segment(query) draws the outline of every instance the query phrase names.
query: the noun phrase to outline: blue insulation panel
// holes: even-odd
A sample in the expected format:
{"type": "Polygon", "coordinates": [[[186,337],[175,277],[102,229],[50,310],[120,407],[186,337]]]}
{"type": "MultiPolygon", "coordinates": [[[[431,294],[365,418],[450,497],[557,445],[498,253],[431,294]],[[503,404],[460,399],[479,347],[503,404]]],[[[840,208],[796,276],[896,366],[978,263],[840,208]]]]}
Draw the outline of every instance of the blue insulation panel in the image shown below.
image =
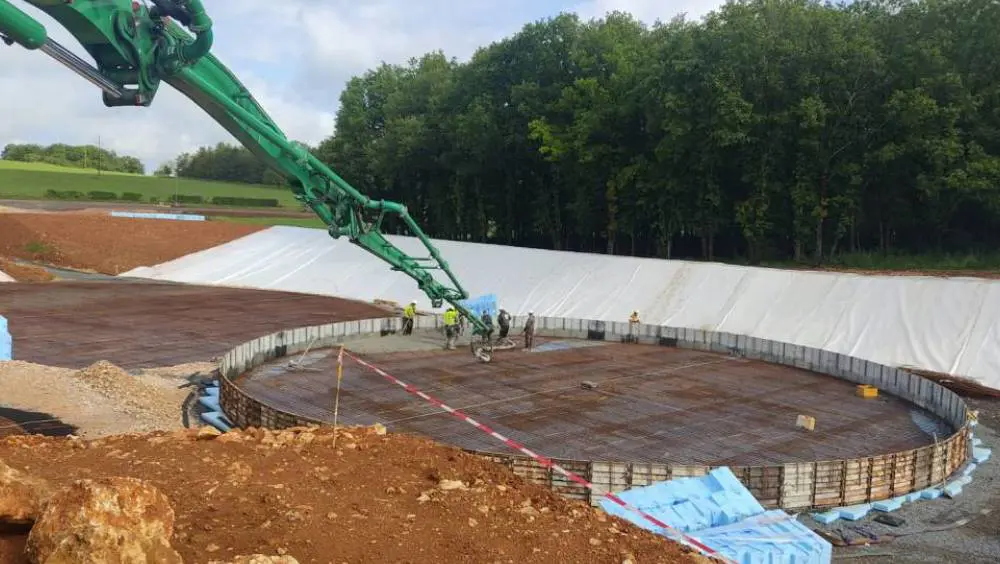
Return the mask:
{"type": "Polygon", "coordinates": [[[231,423],[222,412],[208,412],[201,414],[201,419],[223,432],[227,432],[232,429],[231,423]]]}
{"type": "Polygon", "coordinates": [[[843,519],[852,520],[859,520],[865,517],[872,507],[871,504],[862,504],[839,508],[838,511],[843,519]]]}
{"type": "MultiPolygon", "coordinates": [[[[763,513],[764,509],[728,468],[718,468],[701,478],[680,478],[622,492],[618,497],[677,529],[686,532],[735,523],[756,514],[763,513]]],[[[607,500],[602,500],[601,505],[605,511],[641,526],[649,525],[643,518],[607,500]]]]}
{"type": "Polygon", "coordinates": [[[220,411],[221,409],[218,396],[205,395],[200,397],[198,401],[201,405],[210,411],[220,411]]]}
{"type": "Polygon", "coordinates": [[[179,220],[180,221],[206,221],[205,215],[185,214],[151,213],[145,212],[131,212],[111,211],[110,216],[117,217],[144,219],[179,220]]]}
{"type": "Polygon", "coordinates": [[[0,361],[12,360],[12,338],[8,330],[8,323],[5,317],[0,316],[0,361]]]}
{"type": "Polygon", "coordinates": [[[711,529],[698,533],[699,540],[721,554],[741,564],[770,564],[774,563],[803,564],[826,564],[832,561],[832,545],[817,535],[810,529],[781,510],[772,510],[745,520],[733,525],[711,529]]]}
{"type": "MultiPolygon", "coordinates": [[[[780,510],[767,512],[727,467],[714,469],[706,476],[695,478],[680,478],[626,491],[618,494],[623,500],[680,531],[690,534],[721,554],[742,564],[760,564],[776,562],[803,564],[825,564],[830,562],[832,551],[831,544],[780,510]]],[[[647,529],[662,534],[670,534],[656,528],[640,516],[605,499],[600,505],[605,511],[647,529]]]]}

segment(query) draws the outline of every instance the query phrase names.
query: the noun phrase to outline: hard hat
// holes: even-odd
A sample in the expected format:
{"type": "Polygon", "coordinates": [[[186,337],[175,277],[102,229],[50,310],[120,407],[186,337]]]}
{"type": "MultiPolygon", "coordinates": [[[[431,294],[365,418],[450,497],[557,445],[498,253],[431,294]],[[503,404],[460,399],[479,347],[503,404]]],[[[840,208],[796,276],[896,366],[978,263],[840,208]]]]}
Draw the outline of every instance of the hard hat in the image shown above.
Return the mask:
{"type": "Polygon", "coordinates": [[[414,300],[413,300],[409,303],[412,305],[416,305],[417,302],[414,300]]]}
{"type": "Polygon", "coordinates": [[[529,310],[528,314],[531,315],[533,315],[534,311],[533,313],[533,310],[529,310]]]}

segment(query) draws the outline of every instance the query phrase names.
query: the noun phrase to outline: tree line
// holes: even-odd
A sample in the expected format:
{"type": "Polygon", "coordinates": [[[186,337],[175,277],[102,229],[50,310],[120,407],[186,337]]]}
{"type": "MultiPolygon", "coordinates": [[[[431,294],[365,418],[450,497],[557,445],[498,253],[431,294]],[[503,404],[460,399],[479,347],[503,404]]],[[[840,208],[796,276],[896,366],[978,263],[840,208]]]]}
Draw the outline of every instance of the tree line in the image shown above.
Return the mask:
{"type": "Polygon", "coordinates": [[[857,251],[926,253],[988,249],[1000,243],[1000,5],[987,0],[860,0],[844,6],[805,0],[730,0],[699,23],[680,18],[648,27],[621,11],[587,23],[571,13],[532,23],[514,35],[481,48],[464,64],[435,51],[400,65],[384,64],[350,80],[341,96],[335,134],[317,148],[319,156],[363,193],[403,202],[428,233],[435,237],[546,248],[672,258],[826,261],[857,251]]]}
{"type": "Polygon", "coordinates": [[[170,162],[163,164],[153,173],[158,176],[176,176],[196,179],[280,186],[284,186],[286,180],[269,168],[243,146],[227,143],[220,143],[213,147],[202,147],[193,153],[183,153],[170,162]]]}
{"type": "Polygon", "coordinates": [[[124,173],[145,174],[144,166],[138,158],[125,155],[120,155],[113,151],[92,145],[85,145],[77,146],[58,143],[46,146],[35,144],[19,144],[11,143],[6,145],[0,155],[0,159],[22,162],[37,162],[73,168],[82,168],[124,173]]]}

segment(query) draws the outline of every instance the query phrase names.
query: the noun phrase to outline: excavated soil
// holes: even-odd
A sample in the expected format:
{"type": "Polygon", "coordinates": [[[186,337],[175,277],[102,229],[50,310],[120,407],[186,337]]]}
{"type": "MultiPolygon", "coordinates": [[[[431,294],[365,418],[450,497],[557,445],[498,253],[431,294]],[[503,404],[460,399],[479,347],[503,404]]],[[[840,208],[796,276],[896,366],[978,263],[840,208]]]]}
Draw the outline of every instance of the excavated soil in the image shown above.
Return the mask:
{"type": "Polygon", "coordinates": [[[43,268],[37,266],[18,264],[12,261],[6,259],[0,258],[0,272],[4,272],[18,282],[48,282],[54,279],[53,275],[43,268]]]}
{"type": "Polygon", "coordinates": [[[140,266],[151,266],[222,244],[258,231],[265,227],[225,222],[197,222],[123,218],[112,217],[108,215],[78,214],[68,215],[37,213],[0,214],[0,255],[38,261],[57,266],[112,275],[116,275],[140,266]]]}
{"type": "MultiPolygon", "coordinates": [[[[0,461],[61,486],[80,478],[129,476],[146,480],[168,496],[177,514],[173,545],[188,563],[226,561],[243,554],[288,554],[303,563],[382,562],[416,563],[473,562],[674,563],[706,560],[683,547],[621,521],[583,503],[569,501],[540,486],[528,484],[503,467],[455,449],[412,436],[387,434],[374,428],[340,430],[335,442],[331,427],[271,432],[257,428],[216,437],[207,430],[110,437],[95,441],[29,436],[0,438],[0,461]]],[[[0,564],[26,562],[21,554],[24,533],[0,537],[0,564]]]]}
{"type": "Polygon", "coordinates": [[[44,421],[45,417],[27,422],[38,424],[59,422],[74,426],[81,437],[92,438],[118,434],[178,429],[183,427],[183,406],[191,391],[187,385],[189,376],[197,372],[209,373],[214,366],[209,363],[196,363],[171,367],[142,370],[129,373],[110,363],[100,361],[80,370],[50,367],[19,361],[0,362],[0,386],[3,404],[11,409],[51,414],[52,421],[44,421]]]}

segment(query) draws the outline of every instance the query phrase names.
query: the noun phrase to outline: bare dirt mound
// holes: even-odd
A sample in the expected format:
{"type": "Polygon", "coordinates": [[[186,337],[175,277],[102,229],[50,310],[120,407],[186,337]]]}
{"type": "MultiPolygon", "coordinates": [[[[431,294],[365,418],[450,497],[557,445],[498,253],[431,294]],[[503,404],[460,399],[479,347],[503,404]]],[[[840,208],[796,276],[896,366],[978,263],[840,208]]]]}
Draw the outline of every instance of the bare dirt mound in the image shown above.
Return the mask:
{"type": "Polygon", "coordinates": [[[183,405],[191,390],[178,387],[186,381],[181,374],[174,374],[171,369],[150,369],[137,376],[125,372],[116,366],[102,361],[80,371],[44,366],[21,361],[0,362],[0,400],[12,409],[51,414],[52,420],[21,420],[21,428],[26,424],[63,423],[73,426],[84,437],[93,438],[115,434],[178,429],[183,427],[183,405]]]}
{"type": "Polygon", "coordinates": [[[43,268],[31,265],[18,264],[12,261],[6,259],[0,258],[0,271],[8,275],[18,282],[48,282],[54,279],[53,275],[43,268]]]}
{"type": "Polygon", "coordinates": [[[39,261],[58,266],[116,275],[140,266],[151,266],[225,243],[261,230],[263,226],[247,225],[225,222],[197,222],[123,218],[112,217],[108,215],[78,214],[69,215],[53,214],[23,213],[19,214],[0,214],[0,255],[39,261]]]}
{"type": "MultiPolygon", "coordinates": [[[[257,429],[223,434],[185,431],[114,437],[88,443],[78,440],[29,436],[0,438],[0,459],[12,467],[64,487],[78,479],[121,475],[145,480],[167,496],[176,516],[171,544],[187,562],[230,561],[239,554],[288,554],[301,562],[408,562],[412,563],[479,562],[669,563],[703,561],[684,548],[579,502],[571,502],[542,487],[528,484],[501,466],[455,449],[406,435],[380,435],[373,429],[340,430],[335,445],[331,428],[290,430],[277,433],[257,429]]],[[[0,564],[23,562],[23,536],[9,535],[0,544],[0,564]]]]}

